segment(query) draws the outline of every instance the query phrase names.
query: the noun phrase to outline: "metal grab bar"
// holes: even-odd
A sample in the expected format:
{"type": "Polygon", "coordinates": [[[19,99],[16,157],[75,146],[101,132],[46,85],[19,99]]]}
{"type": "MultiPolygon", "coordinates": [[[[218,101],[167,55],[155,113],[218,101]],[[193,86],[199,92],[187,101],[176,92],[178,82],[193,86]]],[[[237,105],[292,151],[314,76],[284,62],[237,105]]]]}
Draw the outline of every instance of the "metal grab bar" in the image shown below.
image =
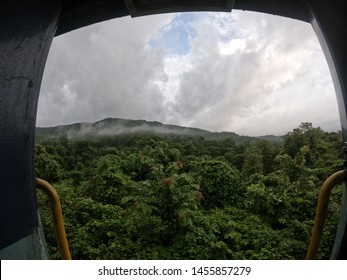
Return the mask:
{"type": "Polygon", "coordinates": [[[319,245],[323,234],[324,226],[326,218],[330,194],[332,189],[337,185],[341,184],[346,177],[347,173],[346,169],[335,173],[328,178],[324,183],[320,191],[317,207],[315,221],[311,238],[308,250],[306,256],[306,260],[311,260],[315,258],[318,251],[319,245]]]}
{"type": "Polygon", "coordinates": [[[62,260],[71,260],[71,256],[69,248],[64,225],[61,205],[60,201],[59,196],[54,188],[49,183],[42,179],[36,178],[36,183],[38,188],[44,192],[49,197],[51,208],[53,221],[54,225],[55,233],[57,240],[62,260]]]}

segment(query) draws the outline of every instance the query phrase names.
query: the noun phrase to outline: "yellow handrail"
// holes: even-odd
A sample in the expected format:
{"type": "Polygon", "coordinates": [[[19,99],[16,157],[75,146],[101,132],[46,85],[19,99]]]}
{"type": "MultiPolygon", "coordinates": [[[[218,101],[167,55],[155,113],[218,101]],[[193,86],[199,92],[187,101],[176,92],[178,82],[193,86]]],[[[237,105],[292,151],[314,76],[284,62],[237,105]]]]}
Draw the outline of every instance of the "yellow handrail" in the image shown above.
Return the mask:
{"type": "Polygon", "coordinates": [[[38,188],[47,194],[50,200],[53,221],[57,240],[62,260],[71,260],[71,256],[64,226],[62,211],[60,200],[58,195],[55,189],[49,183],[42,179],[36,178],[36,183],[38,188]]]}
{"type": "Polygon", "coordinates": [[[330,194],[334,186],[341,184],[346,177],[347,173],[346,169],[335,173],[328,178],[324,183],[320,191],[317,207],[315,221],[313,230],[308,250],[306,256],[306,260],[310,260],[314,259],[318,251],[319,246],[323,233],[327,212],[330,194]]]}

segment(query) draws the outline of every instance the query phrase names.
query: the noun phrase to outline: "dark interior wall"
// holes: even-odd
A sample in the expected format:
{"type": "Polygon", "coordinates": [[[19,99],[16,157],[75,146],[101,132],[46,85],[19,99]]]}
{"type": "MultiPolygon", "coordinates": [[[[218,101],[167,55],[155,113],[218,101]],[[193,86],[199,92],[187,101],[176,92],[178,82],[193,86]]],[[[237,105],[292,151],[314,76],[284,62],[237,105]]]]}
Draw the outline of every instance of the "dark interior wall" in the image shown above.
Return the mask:
{"type": "MultiPolygon", "coordinates": [[[[347,166],[347,98],[347,16],[347,1],[311,0],[307,2],[311,15],[311,23],[316,33],[328,63],[330,71],[333,81],[339,109],[342,132],[345,144],[344,147],[345,155],[345,169],[347,166]]],[[[346,247],[347,241],[347,186],[345,180],[341,210],[341,215],[334,246],[331,257],[334,259],[347,259],[347,251],[346,247]]]]}
{"type": "MultiPolygon", "coordinates": [[[[62,16],[58,27],[56,35],[60,35],[69,31],[98,22],[110,19],[130,15],[124,1],[116,0],[66,0],[64,3],[64,8],[62,12],[62,16]]],[[[295,19],[310,22],[310,13],[305,2],[301,0],[244,0],[236,0],[233,7],[235,9],[254,11],[289,17],[295,19]]],[[[196,1],[188,0],[183,2],[192,2],[191,4],[195,9],[181,8],[174,9],[175,5],[174,2],[177,2],[176,6],[182,5],[180,1],[166,1],[168,5],[158,4],[151,4],[150,1],[146,1],[134,0],[134,3],[148,3],[148,9],[156,9],[153,13],[158,13],[160,10],[160,6],[166,6],[161,9],[161,12],[168,12],[190,10],[206,10],[206,5],[210,2],[215,2],[216,6],[224,1],[202,0],[196,1]]],[[[215,10],[220,8],[213,9],[211,6],[208,10],[215,10]]],[[[154,2],[163,3],[163,1],[152,1],[154,2]]]]}
{"type": "Polygon", "coordinates": [[[58,28],[56,33],[56,37],[57,36],[70,31],[92,24],[103,21],[115,18],[130,15],[125,4],[123,0],[107,0],[109,1],[101,0],[88,0],[84,1],[78,0],[73,0],[71,1],[64,1],[64,6],[58,28]]]}
{"type": "Polygon", "coordinates": [[[34,166],[34,139],[37,105],[42,76],[46,60],[52,39],[54,35],[61,8],[60,2],[52,0],[33,0],[29,1],[1,1],[0,6],[0,223],[1,227],[0,234],[0,250],[34,231],[38,226],[34,166]]]}

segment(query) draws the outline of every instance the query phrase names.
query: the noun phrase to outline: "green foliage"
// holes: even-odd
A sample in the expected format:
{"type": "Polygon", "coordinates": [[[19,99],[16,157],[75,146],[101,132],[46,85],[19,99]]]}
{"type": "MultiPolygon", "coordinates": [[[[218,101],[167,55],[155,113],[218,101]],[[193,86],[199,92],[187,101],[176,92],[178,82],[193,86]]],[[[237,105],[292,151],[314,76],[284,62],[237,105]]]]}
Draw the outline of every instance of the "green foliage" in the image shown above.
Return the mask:
{"type": "Polygon", "coordinates": [[[36,176],[40,178],[46,178],[44,179],[51,181],[49,182],[54,182],[58,181],[61,177],[61,173],[62,173],[61,167],[57,160],[57,155],[55,150],[51,148],[51,153],[47,152],[46,148],[42,145],[36,145],[35,148],[35,168],[36,176]]]}
{"type": "Polygon", "coordinates": [[[243,185],[241,179],[240,174],[224,161],[216,160],[204,160],[195,163],[193,170],[193,175],[198,181],[203,196],[202,203],[205,209],[220,208],[236,203],[239,198],[242,197],[243,189],[243,185]]]}
{"type": "MultiPolygon", "coordinates": [[[[263,139],[246,139],[239,144],[233,138],[209,139],[194,137],[122,136],[95,141],[79,140],[72,141],[63,136],[57,141],[47,141],[36,146],[36,171],[38,176],[53,182],[61,198],[67,234],[73,259],[304,259],[314,220],[319,189],[325,178],[342,167],[342,139],[340,133],[327,133],[309,123],[302,123],[299,127],[286,134],[284,144],[276,144],[263,139]]],[[[330,202],[327,223],[318,258],[328,259],[332,248],[339,216],[341,189],[334,190],[330,202]]],[[[41,217],[50,254],[53,259],[59,258],[49,206],[45,196],[39,193],[41,217]]]]}
{"type": "Polygon", "coordinates": [[[245,152],[244,156],[244,160],[243,164],[242,171],[244,174],[244,176],[249,176],[249,175],[257,173],[262,174],[263,172],[263,165],[262,160],[263,162],[263,157],[260,150],[254,147],[245,152]]]}
{"type": "Polygon", "coordinates": [[[118,156],[110,154],[100,157],[95,163],[91,176],[90,183],[86,185],[85,189],[85,193],[93,199],[100,202],[111,204],[119,205],[124,195],[126,195],[128,186],[129,179],[126,175],[122,173],[120,165],[121,165],[121,160],[118,156]]]}

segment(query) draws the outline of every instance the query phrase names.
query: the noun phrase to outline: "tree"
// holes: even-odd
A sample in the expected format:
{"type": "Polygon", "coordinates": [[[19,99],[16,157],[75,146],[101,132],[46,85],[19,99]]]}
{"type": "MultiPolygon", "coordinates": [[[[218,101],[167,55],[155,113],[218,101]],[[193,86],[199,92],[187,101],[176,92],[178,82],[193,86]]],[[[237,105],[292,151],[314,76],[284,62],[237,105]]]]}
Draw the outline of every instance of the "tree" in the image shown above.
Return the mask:
{"type": "Polygon", "coordinates": [[[262,170],[264,175],[271,173],[274,169],[275,162],[274,161],[275,156],[277,153],[277,148],[270,142],[265,140],[261,140],[256,143],[256,145],[257,149],[261,151],[260,152],[262,160],[262,170]]]}
{"type": "Polygon", "coordinates": [[[43,145],[36,145],[35,148],[35,168],[36,176],[50,182],[54,182],[58,181],[61,177],[62,170],[60,164],[59,164],[57,159],[57,155],[53,155],[48,153],[43,145]]]}
{"type": "Polygon", "coordinates": [[[200,189],[203,195],[202,204],[206,209],[215,208],[215,207],[222,208],[228,205],[234,204],[242,195],[243,191],[243,185],[239,173],[235,170],[227,163],[219,160],[205,160],[197,163],[194,167],[193,171],[193,175],[197,180],[200,186],[200,189]]]}
{"type": "MultiPolygon", "coordinates": [[[[71,141],[66,138],[59,142],[49,141],[36,146],[38,174],[47,174],[46,178],[56,174],[53,170],[61,170],[62,176],[55,178],[58,182],[55,186],[61,198],[65,223],[73,259],[303,259],[308,245],[315,213],[319,187],[332,170],[339,169],[342,162],[342,133],[328,133],[312,127],[310,123],[304,123],[287,135],[283,146],[263,140],[244,138],[242,144],[231,141],[200,139],[196,137],[119,136],[93,141],[71,141]]],[[[320,260],[329,258],[338,222],[341,193],[341,188],[332,193],[327,224],[319,255],[320,260]]],[[[51,220],[48,204],[39,193],[41,214],[50,251],[55,259],[59,256],[52,228],[48,233],[51,220]]]]}
{"type": "Polygon", "coordinates": [[[121,201],[124,196],[128,194],[128,189],[130,178],[122,173],[121,166],[121,160],[118,156],[112,155],[101,156],[95,163],[95,166],[91,175],[91,179],[89,184],[85,188],[85,193],[90,196],[93,200],[104,203],[111,204],[120,205],[121,201]]]}
{"type": "Polygon", "coordinates": [[[250,176],[253,174],[257,173],[262,174],[263,172],[263,166],[262,161],[263,163],[263,158],[260,150],[254,147],[255,148],[248,149],[244,156],[244,160],[242,169],[242,173],[246,176],[250,176]]]}

